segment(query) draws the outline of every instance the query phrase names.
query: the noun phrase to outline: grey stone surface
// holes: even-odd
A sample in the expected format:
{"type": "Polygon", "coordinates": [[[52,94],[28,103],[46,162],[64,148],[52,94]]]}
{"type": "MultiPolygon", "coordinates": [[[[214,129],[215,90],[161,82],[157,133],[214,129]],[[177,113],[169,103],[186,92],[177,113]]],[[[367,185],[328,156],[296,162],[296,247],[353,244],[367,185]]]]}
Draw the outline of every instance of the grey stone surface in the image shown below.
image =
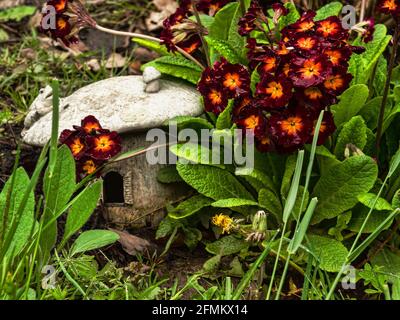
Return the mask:
{"type": "Polygon", "coordinates": [[[161,74],[156,68],[149,66],[151,67],[146,67],[143,72],[143,81],[146,83],[148,83],[154,80],[160,79],[161,78],[161,74]]]}
{"type": "MultiPolygon", "coordinates": [[[[200,102],[200,95],[194,87],[188,85],[167,80],[158,80],[160,85],[160,91],[156,93],[145,93],[145,84],[141,76],[125,76],[106,79],[81,88],[68,97],[61,99],[60,104],[60,120],[59,133],[65,129],[72,129],[72,125],[80,125],[81,119],[88,115],[92,115],[98,118],[103,127],[120,133],[138,131],[158,127],[167,120],[177,116],[197,116],[203,113],[203,108],[200,102]]],[[[49,93],[47,88],[35,101],[31,107],[28,116],[30,120],[22,134],[24,142],[32,145],[43,146],[51,137],[51,122],[52,114],[48,104],[51,100],[51,92],[49,93]],[[44,111],[49,112],[43,116],[44,111]]]]}

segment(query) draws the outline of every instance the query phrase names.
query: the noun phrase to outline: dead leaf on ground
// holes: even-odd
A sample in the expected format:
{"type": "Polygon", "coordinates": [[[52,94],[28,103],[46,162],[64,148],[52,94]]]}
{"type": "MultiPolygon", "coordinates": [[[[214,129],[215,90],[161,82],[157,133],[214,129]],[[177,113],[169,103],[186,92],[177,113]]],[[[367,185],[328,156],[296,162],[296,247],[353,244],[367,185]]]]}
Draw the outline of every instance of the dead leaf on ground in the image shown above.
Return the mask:
{"type": "Polygon", "coordinates": [[[94,58],[95,59],[91,59],[84,64],[91,70],[95,72],[98,72],[101,68],[100,64],[98,60],[94,58]]]}
{"type": "Polygon", "coordinates": [[[165,19],[170,15],[175,12],[178,7],[178,5],[177,1],[173,0],[153,0],[152,2],[159,12],[154,11],[150,13],[149,17],[145,20],[146,26],[148,30],[149,31],[153,31],[158,29],[162,27],[162,24],[164,20],[165,19]]]}
{"type": "Polygon", "coordinates": [[[118,53],[112,53],[109,57],[105,65],[106,68],[108,69],[121,68],[125,65],[127,59],[120,54],[118,53]]]}
{"type": "Polygon", "coordinates": [[[124,231],[120,231],[115,229],[109,228],[109,230],[110,230],[117,233],[120,237],[118,241],[119,241],[122,246],[124,251],[130,255],[135,255],[149,249],[154,246],[148,241],[139,237],[133,235],[129,233],[124,231]]]}

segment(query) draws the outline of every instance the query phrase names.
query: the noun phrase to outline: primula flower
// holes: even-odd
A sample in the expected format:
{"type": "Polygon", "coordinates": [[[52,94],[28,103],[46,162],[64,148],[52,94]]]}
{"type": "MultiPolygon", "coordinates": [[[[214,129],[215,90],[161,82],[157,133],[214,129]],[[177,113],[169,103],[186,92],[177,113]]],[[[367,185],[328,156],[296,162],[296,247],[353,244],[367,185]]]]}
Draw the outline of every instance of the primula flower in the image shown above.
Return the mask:
{"type": "Polygon", "coordinates": [[[283,38],[290,38],[297,34],[297,33],[304,32],[309,32],[313,31],[316,25],[316,24],[313,19],[315,17],[316,13],[315,11],[309,10],[303,14],[299,20],[292,24],[287,26],[281,31],[283,38]]]}
{"type": "Polygon", "coordinates": [[[259,107],[258,109],[256,105],[256,100],[253,100],[252,103],[242,108],[240,112],[235,114],[234,120],[235,124],[241,129],[248,130],[253,130],[255,137],[262,137],[265,132],[267,124],[267,120],[259,107]]]}
{"type": "Polygon", "coordinates": [[[276,77],[271,74],[265,74],[262,79],[257,85],[256,89],[256,93],[257,97],[259,97],[263,107],[267,109],[283,107],[288,103],[292,95],[292,85],[290,81],[286,77],[282,76],[276,77]]]}
{"type": "Polygon", "coordinates": [[[373,35],[375,31],[375,22],[373,18],[371,18],[365,21],[366,25],[365,24],[364,30],[361,35],[362,39],[365,43],[371,42],[373,39],[373,35]]]}
{"type": "Polygon", "coordinates": [[[261,7],[258,2],[259,1],[252,0],[249,8],[245,15],[240,19],[238,25],[239,25],[239,29],[238,31],[240,35],[244,36],[248,35],[257,28],[257,20],[258,18],[264,16],[263,11],[261,7]]]}
{"type": "Polygon", "coordinates": [[[45,5],[46,11],[43,15],[41,23],[41,28],[42,32],[47,33],[56,40],[60,40],[64,45],[69,46],[79,41],[76,36],[81,29],[87,27],[95,27],[96,23],[88,13],[80,0],[48,0],[45,5]],[[54,27],[49,23],[53,18],[56,22],[54,27]],[[50,15],[55,12],[55,17],[50,15]],[[50,9],[54,8],[54,12],[50,9]]]}
{"type": "Polygon", "coordinates": [[[349,61],[352,52],[349,48],[345,47],[340,48],[336,47],[330,47],[325,49],[324,49],[322,53],[326,58],[334,67],[339,66],[343,66],[347,67],[348,59],[349,61]]]}
{"type": "Polygon", "coordinates": [[[88,175],[90,175],[96,172],[104,162],[94,159],[87,157],[85,157],[79,160],[77,164],[77,172],[80,178],[82,178],[88,175]]]}
{"type": "Polygon", "coordinates": [[[293,82],[294,86],[301,87],[309,87],[317,85],[323,82],[328,74],[330,74],[332,68],[328,60],[322,56],[317,56],[309,58],[304,58],[298,57],[294,59],[291,65],[291,71],[288,73],[293,82]]]}
{"type": "Polygon", "coordinates": [[[288,42],[297,50],[297,52],[306,57],[308,57],[317,54],[320,48],[321,42],[319,38],[315,36],[305,33],[300,33],[296,35],[288,42]]]}
{"type": "MultiPolygon", "coordinates": [[[[329,137],[335,132],[336,128],[334,121],[334,119],[332,113],[328,111],[325,111],[324,114],[319,131],[317,144],[320,145],[324,144],[328,137],[329,137]]],[[[315,133],[315,124],[316,126],[318,120],[319,114],[315,113],[315,118],[313,126],[312,133],[310,136],[308,143],[312,143],[313,138],[315,133]]]]}
{"type": "Polygon", "coordinates": [[[349,34],[348,30],[344,29],[342,25],[341,21],[338,17],[334,16],[332,16],[320,21],[316,22],[316,33],[322,37],[331,39],[336,40],[345,40],[349,38],[349,34]]]}
{"type": "Polygon", "coordinates": [[[399,20],[400,18],[400,0],[380,0],[377,5],[377,9],[382,13],[385,14],[389,14],[393,16],[396,20],[399,20]]]}
{"type": "Polygon", "coordinates": [[[275,3],[271,5],[274,12],[273,21],[276,25],[277,24],[280,17],[288,15],[289,11],[288,9],[284,7],[281,3],[275,3]]]}
{"type": "Polygon", "coordinates": [[[301,88],[297,88],[295,92],[295,97],[296,101],[299,105],[303,105],[304,107],[319,111],[330,105],[335,104],[337,100],[336,97],[326,92],[322,86],[314,86],[316,87],[301,88]]]}
{"type": "Polygon", "coordinates": [[[261,45],[257,44],[256,40],[252,38],[248,39],[247,47],[249,50],[247,54],[249,61],[249,66],[252,70],[257,69],[261,73],[273,73],[277,68],[280,62],[280,58],[271,48],[266,45],[261,45]]]}
{"type": "Polygon", "coordinates": [[[79,131],[64,130],[61,134],[59,139],[60,143],[67,145],[71,151],[72,154],[75,159],[78,160],[84,156],[88,148],[87,145],[85,137],[81,135],[79,131]]]}
{"type": "Polygon", "coordinates": [[[232,96],[237,97],[241,94],[249,92],[250,88],[250,77],[248,71],[242,65],[238,64],[229,64],[226,60],[222,60],[223,62],[216,71],[216,77],[221,78],[222,86],[230,93],[230,97],[232,96]]]}
{"type": "Polygon", "coordinates": [[[269,119],[269,127],[270,133],[273,138],[276,142],[276,146],[280,151],[285,152],[291,152],[297,149],[306,143],[309,138],[310,133],[312,129],[312,124],[310,120],[306,115],[299,112],[294,112],[288,111],[286,112],[272,115],[269,119]]]}
{"type": "Polygon", "coordinates": [[[89,148],[88,154],[93,158],[99,160],[107,160],[116,155],[121,151],[121,139],[117,133],[118,132],[105,132],[95,136],[91,136],[87,138],[88,142],[89,148]]]}
{"type": "Polygon", "coordinates": [[[349,73],[347,73],[346,69],[339,67],[338,67],[326,78],[323,84],[325,90],[329,93],[333,95],[337,96],[344,92],[349,86],[350,83],[352,79],[352,75],[349,73]]]}
{"type": "Polygon", "coordinates": [[[72,126],[75,130],[84,132],[86,134],[90,135],[94,135],[100,133],[103,129],[100,124],[99,121],[93,116],[92,115],[85,117],[81,122],[81,126],[72,126]]]}

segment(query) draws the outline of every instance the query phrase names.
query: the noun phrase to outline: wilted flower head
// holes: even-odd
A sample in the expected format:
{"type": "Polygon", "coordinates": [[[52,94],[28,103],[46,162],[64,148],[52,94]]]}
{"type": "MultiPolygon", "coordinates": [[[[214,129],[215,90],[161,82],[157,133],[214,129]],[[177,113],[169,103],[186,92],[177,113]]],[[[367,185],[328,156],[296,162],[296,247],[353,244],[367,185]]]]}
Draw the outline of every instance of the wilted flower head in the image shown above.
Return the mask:
{"type": "Polygon", "coordinates": [[[221,213],[216,215],[212,218],[212,223],[218,227],[220,227],[222,230],[222,234],[227,233],[229,234],[235,227],[235,225],[234,220],[230,217],[226,215],[221,213]]]}
{"type": "Polygon", "coordinates": [[[95,27],[96,23],[88,13],[80,0],[48,0],[44,6],[43,10],[43,14],[41,22],[41,29],[44,33],[48,33],[53,38],[59,40],[67,46],[74,43],[78,42],[78,38],[76,36],[81,29],[87,27],[95,27]]]}

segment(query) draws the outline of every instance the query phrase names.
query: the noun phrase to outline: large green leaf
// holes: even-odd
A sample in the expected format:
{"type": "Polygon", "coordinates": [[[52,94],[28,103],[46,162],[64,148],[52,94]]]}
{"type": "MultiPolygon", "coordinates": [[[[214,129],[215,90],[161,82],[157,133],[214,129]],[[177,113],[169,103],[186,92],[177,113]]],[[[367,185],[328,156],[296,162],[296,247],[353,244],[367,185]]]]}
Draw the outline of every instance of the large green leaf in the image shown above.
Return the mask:
{"type": "Polygon", "coordinates": [[[269,212],[270,212],[280,219],[282,218],[283,210],[282,205],[279,198],[278,198],[276,194],[269,189],[264,188],[259,191],[258,199],[260,206],[261,206],[269,212]]]}
{"type": "Polygon", "coordinates": [[[230,100],[227,107],[226,107],[222,113],[218,116],[216,124],[216,129],[218,130],[229,129],[232,127],[231,112],[232,114],[233,102],[235,100],[230,100]]]}
{"type": "Polygon", "coordinates": [[[243,206],[258,206],[260,205],[256,202],[252,200],[235,198],[229,198],[225,199],[222,199],[212,203],[211,206],[219,208],[231,208],[243,206]]]}
{"type": "Polygon", "coordinates": [[[225,170],[215,167],[203,165],[179,164],[178,162],[177,169],[184,181],[195,189],[200,193],[215,200],[230,198],[239,198],[243,199],[254,200],[250,193],[246,189],[231,173],[225,170]]]}
{"type": "MultiPolygon", "coordinates": [[[[34,218],[35,200],[33,190],[29,195],[29,196],[22,214],[19,219],[19,223],[13,236],[9,250],[13,250],[16,255],[28,240],[34,224],[35,223],[34,218]]],[[[29,177],[23,168],[18,168],[15,173],[15,179],[13,189],[11,192],[7,221],[6,220],[7,226],[5,234],[7,234],[7,230],[11,228],[12,219],[16,219],[17,212],[22,202],[24,195],[27,190],[30,181],[29,177]]],[[[4,214],[7,197],[9,193],[12,176],[6,183],[0,195],[0,225],[2,226],[4,222],[4,214]]]]}
{"type": "Polygon", "coordinates": [[[71,256],[79,253],[97,249],[114,243],[119,239],[119,235],[114,232],[106,230],[90,230],[82,233],[75,241],[71,249],[71,256]]]}
{"type": "MultiPolygon", "coordinates": [[[[348,224],[348,230],[355,232],[359,232],[370,210],[371,209],[363,205],[357,205],[354,209],[350,222],[348,224]]],[[[377,210],[373,210],[368,220],[366,225],[364,226],[363,233],[371,233],[375,231],[385,220],[391,213],[391,211],[383,210],[379,211],[377,210]]],[[[390,227],[392,221],[388,221],[390,222],[382,229],[384,230],[390,227]]]]}
{"type": "MultiPolygon", "coordinates": [[[[379,113],[383,98],[380,96],[372,99],[367,102],[358,113],[362,116],[366,123],[368,127],[372,130],[376,129],[379,113]]],[[[386,103],[386,107],[390,107],[390,103],[386,103]]]]}
{"type": "Polygon", "coordinates": [[[373,266],[380,267],[378,271],[386,273],[389,277],[390,279],[395,280],[400,278],[400,257],[397,253],[392,252],[388,249],[384,249],[377,254],[372,258],[371,262],[373,266]]]}
{"type": "Polygon", "coordinates": [[[212,243],[207,244],[206,246],[206,250],[211,253],[216,255],[225,256],[237,253],[244,249],[248,248],[249,244],[243,239],[242,238],[238,238],[234,235],[230,235],[223,237],[216,241],[212,243]]]}
{"type": "Polygon", "coordinates": [[[214,21],[209,28],[208,36],[213,39],[225,41],[235,52],[241,53],[244,48],[245,38],[239,35],[238,30],[238,23],[242,13],[238,2],[234,2],[228,4],[218,11],[215,17],[214,21]]]}
{"type": "Polygon", "coordinates": [[[373,69],[378,60],[385,50],[391,39],[391,35],[387,35],[387,28],[383,24],[378,24],[375,26],[375,30],[372,41],[366,44],[363,43],[359,37],[354,43],[354,45],[363,46],[367,49],[364,53],[359,55],[353,54],[350,60],[349,65],[349,69],[350,73],[354,76],[353,80],[353,84],[367,84],[368,81],[372,74],[373,69]]]}
{"type": "Polygon", "coordinates": [[[340,100],[338,104],[332,106],[332,111],[334,115],[334,120],[337,127],[344,123],[348,121],[354,116],[358,114],[361,109],[364,105],[368,98],[369,93],[368,86],[361,84],[359,85],[354,85],[349,88],[340,96],[340,100]]]}
{"type": "Polygon", "coordinates": [[[331,16],[338,16],[340,13],[342,9],[343,5],[342,3],[334,1],[335,2],[331,2],[317,10],[317,13],[314,20],[317,21],[325,19],[331,16]]]}
{"type": "Polygon", "coordinates": [[[372,193],[365,193],[358,196],[358,200],[364,205],[369,208],[374,208],[372,209],[380,211],[385,210],[391,211],[393,210],[392,206],[386,199],[382,198],[378,198],[376,203],[374,207],[373,206],[377,195],[376,195],[372,193]]]}
{"type": "Polygon", "coordinates": [[[36,11],[36,7],[34,6],[16,6],[18,7],[14,7],[1,11],[0,14],[0,21],[2,22],[6,22],[12,20],[14,20],[18,22],[24,18],[28,16],[31,16],[36,11]]]}
{"type": "Polygon", "coordinates": [[[209,206],[213,203],[213,200],[209,198],[202,195],[196,195],[182,202],[176,207],[168,212],[168,216],[174,219],[182,219],[190,216],[196,213],[203,208],[209,206]]]}
{"type": "Polygon", "coordinates": [[[345,123],[342,129],[339,134],[336,145],[335,150],[335,154],[338,159],[344,159],[344,153],[347,144],[352,144],[357,147],[361,150],[365,147],[367,140],[367,127],[362,117],[360,116],[354,116],[349,122],[345,123]]]}
{"type": "Polygon", "coordinates": [[[102,186],[102,181],[97,181],[84,190],[73,204],[68,214],[63,238],[64,243],[86,223],[90,217],[97,205],[101,194],[102,186]]]}
{"type": "Polygon", "coordinates": [[[330,167],[322,174],[314,189],[312,197],[317,197],[319,201],[314,214],[313,219],[314,224],[326,219],[331,219],[348,210],[358,203],[358,195],[368,192],[373,186],[377,178],[378,170],[376,162],[371,158],[367,156],[353,156],[346,160],[330,167]]]}
{"type": "Polygon", "coordinates": [[[227,59],[227,61],[233,64],[239,63],[243,63],[243,60],[241,56],[240,52],[238,52],[232,47],[228,41],[220,39],[215,39],[211,37],[207,36],[205,38],[210,48],[215,50],[219,55],[227,59]]]}
{"type": "MultiPolygon", "coordinates": [[[[45,171],[44,183],[43,187],[45,196],[44,226],[54,217],[60,213],[60,212],[66,205],[75,191],[75,181],[76,177],[75,170],[75,161],[70,150],[66,145],[62,145],[57,151],[57,156],[52,177],[50,174],[50,167],[45,171]]],[[[55,220],[43,233],[41,240],[44,247],[50,250],[54,245],[56,240],[57,230],[57,224],[55,220]]]]}
{"type": "Polygon", "coordinates": [[[320,236],[316,235],[308,235],[309,242],[308,247],[313,253],[318,260],[317,264],[320,269],[330,272],[338,272],[341,270],[342,266],[345,261],[348,254],[348,251],[344,245],[340,242],[334,239],[320,236]]]}
{"type": "Polygon", "coordinates": [[[285,7],[289,10],[288,14],[286,16],[282,16],[279,20],[279,29],[281,30],[286,26],[290,24],[295,23],[300,17],[300,15],[296,7],[293,3],[289,2],[287,3],[285,3],[285,7]]]}
{"type": "Polygon", "coordinates": [[[162,73],[179,78],[184,79],[196,85],[201,76],[202,69],[194,63],[181,56],[164,56],[149,62],[142,66],[143,69],[148,66],[152,66],[162,73]]]}
{"type": "Polygon", "coordinates": [[[174,53],[168,52],[167,48],[163,45],[155,41],[144,39],[134,37],[133,39],[132,37],[132,41],[143,47],[147,48],[163,56],[177,54],[175,55],[180,55],[180,53],[176,52],[174,53]]]}
{"type": "Polygon", "coordinates": [[[242,167],[244,168],[237,168],[235,171],[235,175],[238,176],[244,177],[256,190],[260,190],[262,188],[266,188],[270,189],[273,193],[276,193],[276,189],[274,184],[271,178],[266,174],[264,172],[257,169],[253,169],[242,167]]]}

